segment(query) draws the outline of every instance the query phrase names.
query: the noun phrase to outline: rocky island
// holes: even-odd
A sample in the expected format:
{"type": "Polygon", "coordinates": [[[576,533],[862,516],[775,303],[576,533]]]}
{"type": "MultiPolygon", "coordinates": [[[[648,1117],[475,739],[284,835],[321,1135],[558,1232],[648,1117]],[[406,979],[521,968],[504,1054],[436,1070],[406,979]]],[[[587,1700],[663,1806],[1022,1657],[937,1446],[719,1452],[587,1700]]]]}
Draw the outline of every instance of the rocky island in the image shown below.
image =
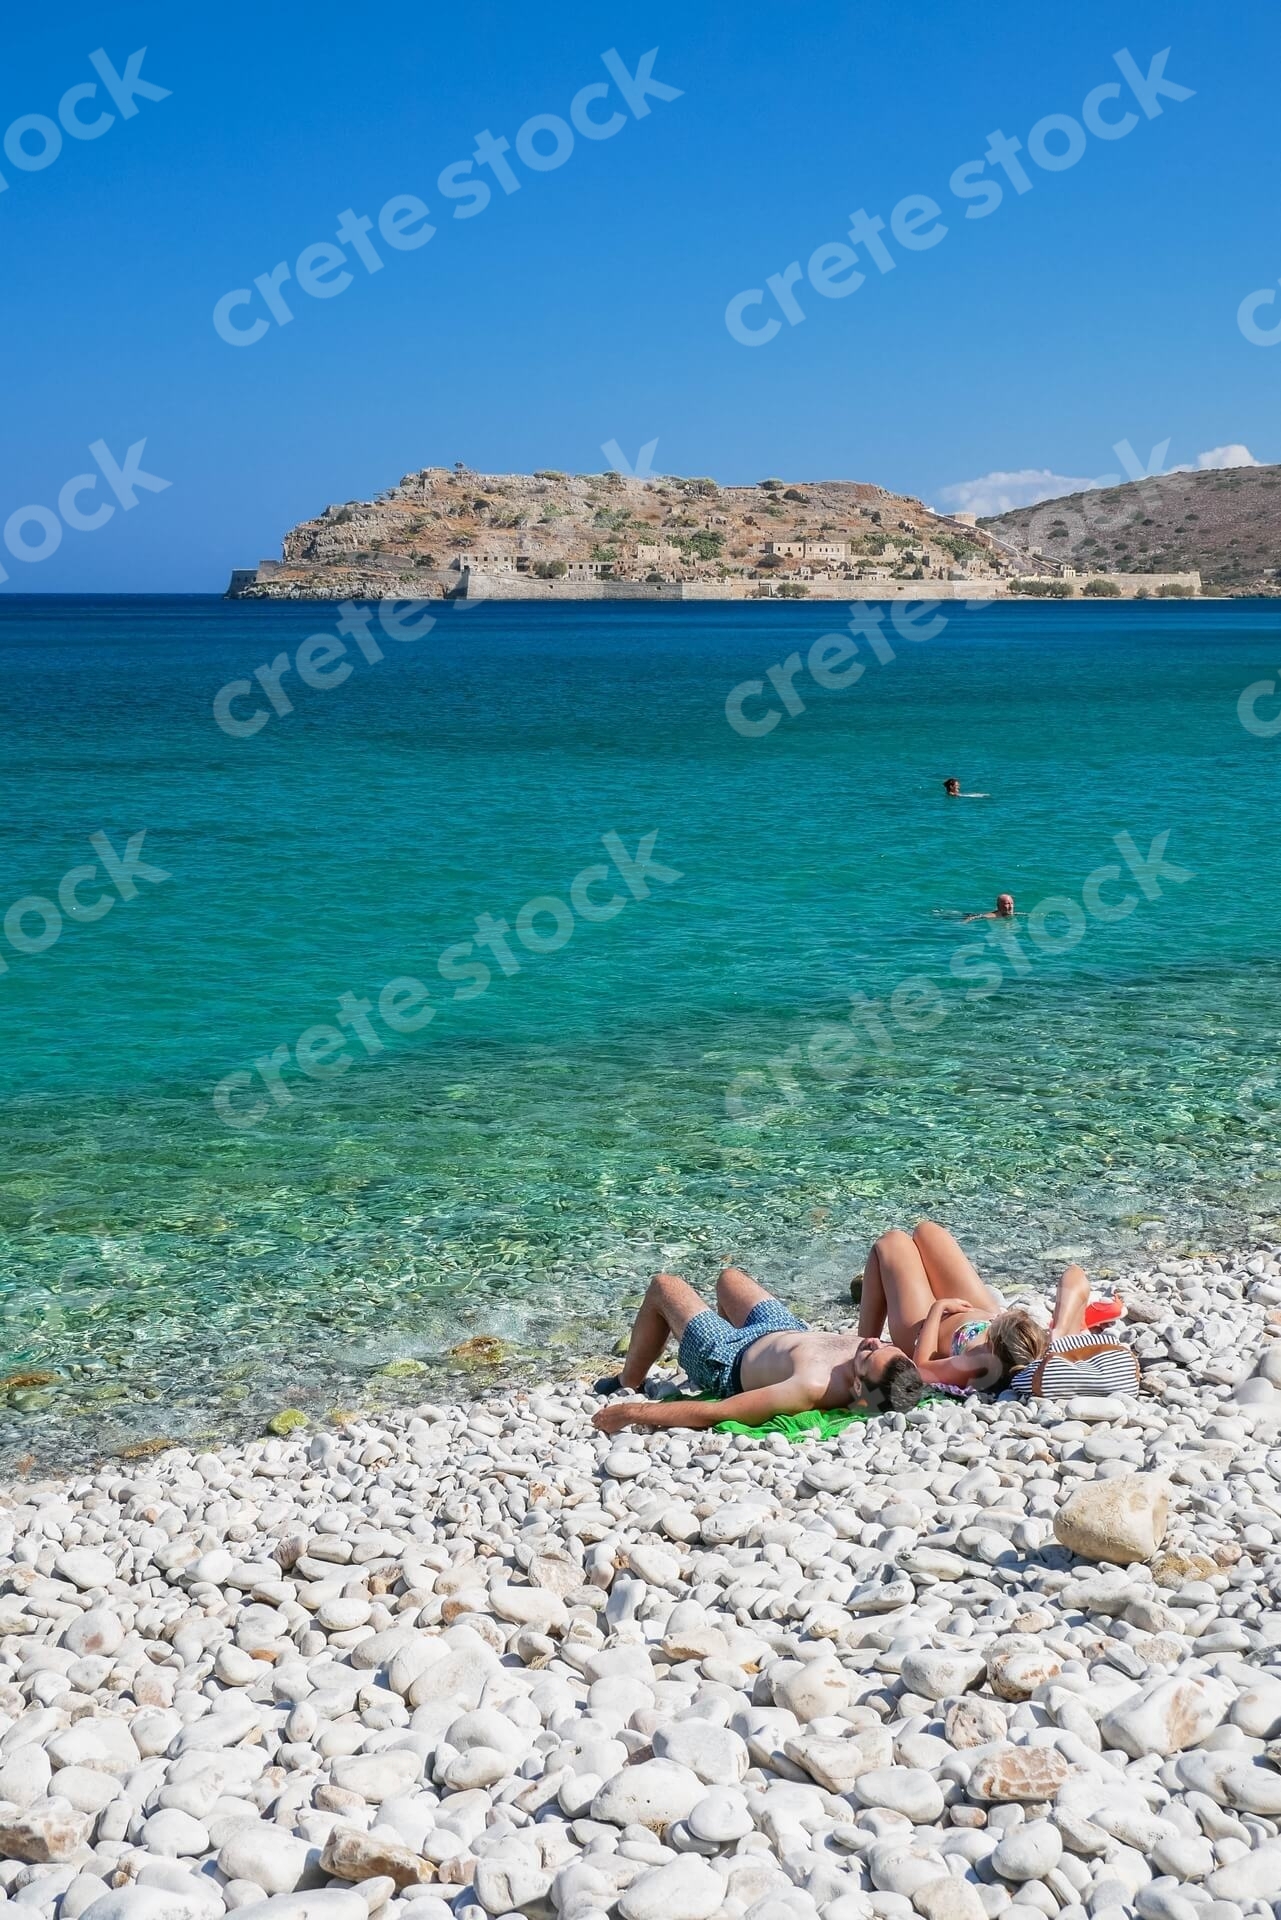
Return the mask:
{"type": "Polygon", "coordinates": [[[302,599],[454,598],[563,599],[984,598],[1018,592],[1058,597],[1199,592],[1200,578],[1194,573],[1085,575],[1058,559],[1041,560],[965,516],[940,516],[917,499],[862,482],[764,480],[752,486],[721,486],[711,479],[538,471],[531,475],[478,473],[461,464],[412,473],[373,500],[332,505],[285,535],[282,559],[233,573],[228,597],[302,599]]]}

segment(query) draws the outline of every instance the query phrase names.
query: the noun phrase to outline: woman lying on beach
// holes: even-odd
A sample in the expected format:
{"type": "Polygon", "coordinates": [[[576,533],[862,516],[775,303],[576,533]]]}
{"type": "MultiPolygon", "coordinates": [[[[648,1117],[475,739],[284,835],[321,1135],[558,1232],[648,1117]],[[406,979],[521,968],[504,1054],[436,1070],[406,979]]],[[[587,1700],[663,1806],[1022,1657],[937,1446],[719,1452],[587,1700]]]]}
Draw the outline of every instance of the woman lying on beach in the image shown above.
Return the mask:
{"type": "Polygon", "coordinates": [[[981,1278],[952,1235],[936,1223],[925,1220],[910,1235],[895,1228],[878,1239],[868,1258],[859,1295],[857,1281],[850,1288],[859,1305],[859,1332],[865,1336],[880,1335],[887,1325],[891,1341],[912,1356],[925,1384],[1056,1398],[1137,1391],[1138,1366],[1129,1348],[1086,1327],[1091,1290],[1082,1268],[1070,1265],[1059,1282],[1051,1330],[1022,1308],[1007,1309],[1001,1296],[981,1278]]]}
{"type": "Polygon", "coordinates": [[[816,1333],[741,1269],[725,1268],[718,1278],[714,1311],[687,1282],[673,1274],[658,1274],[651,1282],[635,1320],[622,1373],[597,1381],[596,1392],[643,1394],[648,1373],[673,1335],[678,1341],[678,1362],[696,1388],[716,1398],[655,1401],[639,1398],[613,1402],[597,1411],[592,1425],[611,1435],[628,1426],[648,1428],[708,1428],[726,1419],[757,1427],[777,1415],[855,1406],[871,1412],[911,1409],[924,1392],[921,1374],[905,1352],[875,1335],[860,1332],[816,1333]]]}

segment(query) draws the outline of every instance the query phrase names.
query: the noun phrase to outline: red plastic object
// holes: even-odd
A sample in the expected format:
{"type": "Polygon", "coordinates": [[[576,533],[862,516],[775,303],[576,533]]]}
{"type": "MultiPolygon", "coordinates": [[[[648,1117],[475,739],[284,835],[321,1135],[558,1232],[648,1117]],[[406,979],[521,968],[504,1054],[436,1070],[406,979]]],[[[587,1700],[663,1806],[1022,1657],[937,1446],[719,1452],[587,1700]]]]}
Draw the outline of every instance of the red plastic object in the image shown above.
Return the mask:
{"type": "Polygon", "coordinates": [[[1094,1300],[1087,1305],[1084,1316],[1084,1327],[1089,1330],[1124,1317],[1124,1303],[1118,1298],[1094,1300]]]}

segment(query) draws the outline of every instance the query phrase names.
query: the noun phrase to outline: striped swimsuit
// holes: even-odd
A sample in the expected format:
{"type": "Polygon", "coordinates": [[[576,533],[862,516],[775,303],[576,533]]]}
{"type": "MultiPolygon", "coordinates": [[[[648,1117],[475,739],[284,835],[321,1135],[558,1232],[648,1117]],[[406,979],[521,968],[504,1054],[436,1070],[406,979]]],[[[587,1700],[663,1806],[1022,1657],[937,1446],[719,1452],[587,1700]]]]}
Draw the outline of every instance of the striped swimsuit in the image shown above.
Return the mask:
{"type": "Polygon", "coordinates": [[[1052,1339],[1044,1359],[1013,1374],[1006,1391],[1018,1397],[1044,1397],[1061,1400],[1082,1396],[1138,1393],[1139,1367],[1132,1350],[1120,1343],[1109,1341],[1101,1329],[1052,1339]]]}

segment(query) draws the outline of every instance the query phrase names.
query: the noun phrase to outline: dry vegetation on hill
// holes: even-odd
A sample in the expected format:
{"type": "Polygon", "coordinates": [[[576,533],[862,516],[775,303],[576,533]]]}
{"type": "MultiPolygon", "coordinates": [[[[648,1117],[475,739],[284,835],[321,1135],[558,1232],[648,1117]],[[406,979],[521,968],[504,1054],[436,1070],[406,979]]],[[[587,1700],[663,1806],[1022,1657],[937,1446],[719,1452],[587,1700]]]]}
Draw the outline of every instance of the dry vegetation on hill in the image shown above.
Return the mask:
{"type": "Polygon", "coordinates": [[[1079,571],[1142,572],[1200,571],[1206,592],[1244,595],[1281,592],[1281,466],[1169,474],[1109,489],[1079,493],[981,521],[983,527],[1025,552],[1038,547],[1046,559],[1075,566],[1079,571]]]}

